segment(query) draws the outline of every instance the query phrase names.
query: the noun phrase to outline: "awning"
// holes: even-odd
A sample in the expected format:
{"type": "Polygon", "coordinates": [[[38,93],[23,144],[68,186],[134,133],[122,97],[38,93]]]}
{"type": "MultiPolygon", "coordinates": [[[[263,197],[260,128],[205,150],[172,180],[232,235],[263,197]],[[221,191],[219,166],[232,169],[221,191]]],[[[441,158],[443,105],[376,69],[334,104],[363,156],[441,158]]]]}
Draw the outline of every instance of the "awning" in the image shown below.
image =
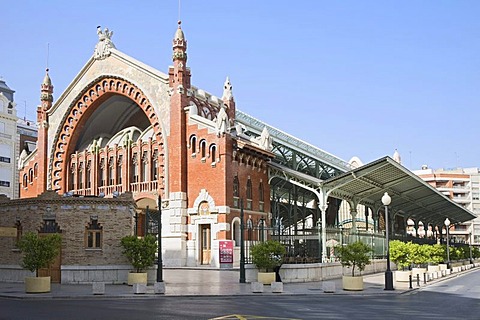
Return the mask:
{"type": "Polygon", "coordinates": [[[473,213],[454,202],[407,169],[389,157],[385,157],[322,182],[321,186],[328,195],[337,198],[350,200],[376,208],[383,206],[381,199],[385,192],[388,192],[392,200],[389,208],[395,212],[402,212],[405,217],[409,217],[417,221],[421,221],[425,224],[443,225],[445,218],[449,218],[452,224],[468,221],[476,217],[473,213]]]}

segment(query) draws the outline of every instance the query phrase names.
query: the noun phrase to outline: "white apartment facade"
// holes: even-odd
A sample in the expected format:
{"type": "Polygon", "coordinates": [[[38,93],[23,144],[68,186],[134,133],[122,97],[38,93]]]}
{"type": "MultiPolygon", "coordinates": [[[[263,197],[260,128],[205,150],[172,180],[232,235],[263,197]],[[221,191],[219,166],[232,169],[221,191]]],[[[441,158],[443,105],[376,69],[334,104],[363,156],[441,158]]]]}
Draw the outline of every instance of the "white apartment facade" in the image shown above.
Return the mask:
{"type": "Polygon", "coordinates": [[[476,245],[480,245],[480,169],[476,167],[472,168],[440,169],[431,169],[424,165],[421,170],[415,170],[414,173],[434,187],[439,191],[463,207],[474,213],[478,217],[473,220],[451,227],[450,234],[453,241],[469,243],[476,245]]]}

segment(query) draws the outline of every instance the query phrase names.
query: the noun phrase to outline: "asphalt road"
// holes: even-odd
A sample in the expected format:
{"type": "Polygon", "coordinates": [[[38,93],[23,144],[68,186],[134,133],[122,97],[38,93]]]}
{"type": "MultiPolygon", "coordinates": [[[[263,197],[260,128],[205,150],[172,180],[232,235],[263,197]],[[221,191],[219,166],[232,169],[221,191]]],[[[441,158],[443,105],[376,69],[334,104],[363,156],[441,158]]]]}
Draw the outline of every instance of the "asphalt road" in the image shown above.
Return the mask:
{"type": "Polygon", "coordinates": [[[110,299],[66,300],[53,299],[43,300],[26,300],[0,299],[0,319],[47,319],[51,320],[62,319],[113,319],[117,320],[128,319],[294,319],[431,319],[439,320],[454,319],[480,319],[480,269],[466,274],[402,295],[374,295],[368,296],[326,295],[264,296],[208,297],[176,297],[156,296],[144,299],[126,299],[114,300],[110,299]]]}

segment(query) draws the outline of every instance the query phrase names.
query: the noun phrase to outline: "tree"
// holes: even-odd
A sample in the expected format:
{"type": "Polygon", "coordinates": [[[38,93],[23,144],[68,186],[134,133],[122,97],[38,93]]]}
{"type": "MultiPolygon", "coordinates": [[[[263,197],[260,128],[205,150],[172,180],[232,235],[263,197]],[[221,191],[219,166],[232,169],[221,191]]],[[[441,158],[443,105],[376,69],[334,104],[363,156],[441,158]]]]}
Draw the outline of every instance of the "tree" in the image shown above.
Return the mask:
{"type": "Polygon", "coordinates": [[[41,236],[33,232],[28,232],[20,239],[17,245],[20,250],[24,254],[22,262],[22,267],[32,272],[35,272],[35,275],[38,276],[38,270],[42,268],[48,268],[59,254],[61,246],[61,236],[58,234],[49,234],[41,236]]]}
{"type": "Polygon", "coordinates": [[[123,252],[138,274],[139,273],[143,272],[148,268],[153,266],[155,261],[155,254],[157,250],[156,238],[152,235],[148,235],[143,238],[139,238],[135,236],[126,236],[121,239],[121,244],[123,248],[123,252]]]}
{"type": "Polygon", "coordinates": [[[351,243],[345,246],[338,246],[337,249],[338,256],[342,265],[343,266],[352,267],[352,277],[355,276],[355,268],[357,267],[360,272],[365,269],[366,265],[370,264],[370,254],[372,250],[368,245],[360,241],[356,241],[358,242],[351,243]]]}

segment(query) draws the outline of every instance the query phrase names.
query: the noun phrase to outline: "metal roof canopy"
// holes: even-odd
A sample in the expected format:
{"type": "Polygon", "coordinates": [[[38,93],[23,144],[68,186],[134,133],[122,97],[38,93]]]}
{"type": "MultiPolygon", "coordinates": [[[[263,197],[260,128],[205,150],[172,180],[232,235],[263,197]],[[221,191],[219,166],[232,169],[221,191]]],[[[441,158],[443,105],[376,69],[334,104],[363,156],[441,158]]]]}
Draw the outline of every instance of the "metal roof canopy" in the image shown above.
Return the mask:
{"type": "Polygon", "coordinates": [[[452,224],[468,221],[477,217],[470,212],[454,202],[397,162],[387,156],[340,175],[321,182],[320,185],[328,195],[336,198],[348,200],[378,208],[383,206],[381,199],[384,192],[388,192],[392,200],[389,207],[395,212],[403,212],[405,216],[427,224],[443,226],[445,218],[449,218],[452,224]]]}

